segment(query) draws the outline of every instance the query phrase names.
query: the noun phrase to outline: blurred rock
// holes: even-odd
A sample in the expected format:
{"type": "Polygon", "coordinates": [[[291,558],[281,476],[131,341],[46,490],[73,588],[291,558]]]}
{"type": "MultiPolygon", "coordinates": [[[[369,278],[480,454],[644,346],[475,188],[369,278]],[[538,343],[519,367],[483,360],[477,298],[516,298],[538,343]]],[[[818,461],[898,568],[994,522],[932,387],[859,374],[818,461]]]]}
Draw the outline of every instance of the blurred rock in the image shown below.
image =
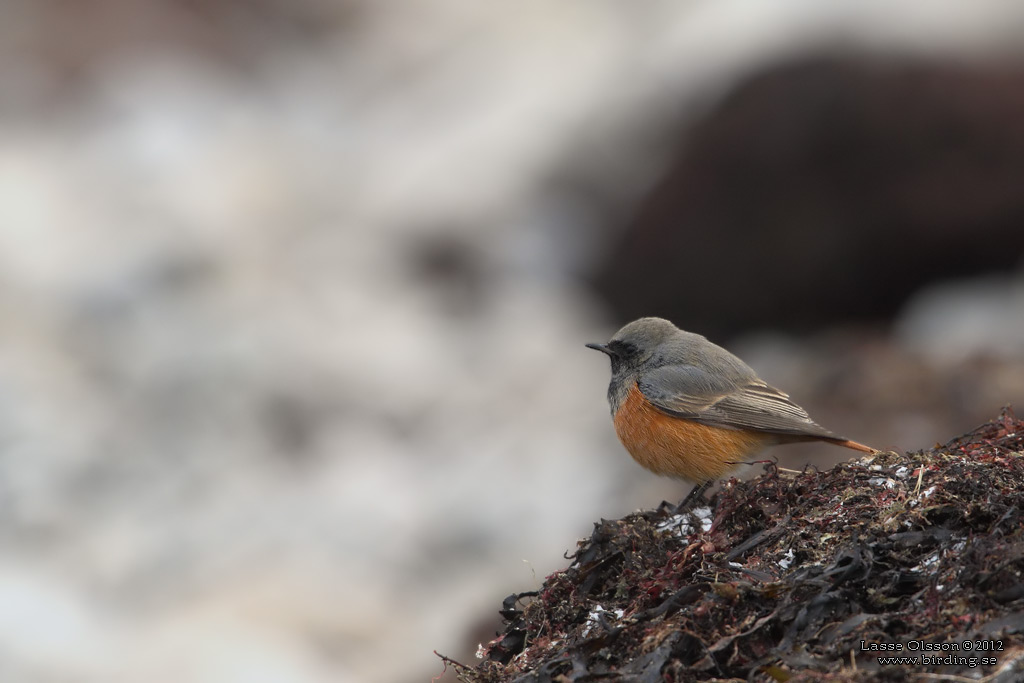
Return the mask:
{"type": "Polygon", "coordinates": [[[845,320],[889,320],[913,292],[931,281],[1014,267],[1024,253],[1024,99],[1024,69],[1011,62],[974,63],[817,55],[765,69],[740,84],[697,124],[681,128],[674,143],[677,153],[670,169],[644,200],[594,276],[597,289],[624,321],[657,312],[685,327],[720,336],[763,327],[805,331],[845,320]]]}
{"type": "Polygon", "coordinates": [[[926,357],[934,363],[953,364],[972,358],[982,357],[1003,362],[1024,357],[1024,273],[1015,277],[994,275],[972,279],[956,279],[932,285],[915,294],[900,317],[895,331],[898,339],[909,349],[926,357]]]}

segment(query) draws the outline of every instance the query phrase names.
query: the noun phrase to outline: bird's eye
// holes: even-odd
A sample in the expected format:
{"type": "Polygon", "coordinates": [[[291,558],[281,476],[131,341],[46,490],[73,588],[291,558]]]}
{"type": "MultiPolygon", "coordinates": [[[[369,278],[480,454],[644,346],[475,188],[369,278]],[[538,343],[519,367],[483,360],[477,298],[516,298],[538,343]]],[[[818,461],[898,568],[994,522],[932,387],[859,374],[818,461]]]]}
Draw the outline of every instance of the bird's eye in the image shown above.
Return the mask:
{"type": "Polygon", "coordinates": [[[613,351],[618,358],[626,358],[632,356],[637,352],[637,348],[634,344],[617,340],[613,340],[607,345],[609,350],[613,351]]]}

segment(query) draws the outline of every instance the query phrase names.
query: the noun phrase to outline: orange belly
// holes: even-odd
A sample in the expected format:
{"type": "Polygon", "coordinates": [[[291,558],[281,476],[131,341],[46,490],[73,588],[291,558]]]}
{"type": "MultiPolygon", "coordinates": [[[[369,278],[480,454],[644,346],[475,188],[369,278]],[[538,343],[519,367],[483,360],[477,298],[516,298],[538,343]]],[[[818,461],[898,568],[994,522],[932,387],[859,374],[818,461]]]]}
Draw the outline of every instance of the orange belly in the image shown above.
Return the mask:
{"type": "Polygon", "coordinates": [[[651,405],[634,384],[614,417],[614,424],[618,437],[632,457],[641,465],[656,474],[680,478],[695,482],[703,482],[719,478],[735,468],[737,464],[776,440],[770,435],[756,432],[713,427],[664,414],[651,405]]]}

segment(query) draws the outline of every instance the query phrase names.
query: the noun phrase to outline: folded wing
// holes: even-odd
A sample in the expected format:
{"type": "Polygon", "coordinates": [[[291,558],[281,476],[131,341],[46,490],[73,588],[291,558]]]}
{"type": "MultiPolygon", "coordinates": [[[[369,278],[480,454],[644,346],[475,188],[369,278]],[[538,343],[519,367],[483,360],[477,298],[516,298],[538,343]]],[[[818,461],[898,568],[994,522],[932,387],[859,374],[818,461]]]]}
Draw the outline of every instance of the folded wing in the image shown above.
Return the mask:
{"type": "Polygon", "coordinates": [[[743,377],[725,378],[713,376],[695,366],[673,365],[647,372],[638,384],[641,392],[660,410],[670,415],[689,419],[712,426],[736,429],[752,429],[784,435],[843,440],[814,422],[803,408],[791,401],[788,395],[768,385],[754,375],[743,377]]]}

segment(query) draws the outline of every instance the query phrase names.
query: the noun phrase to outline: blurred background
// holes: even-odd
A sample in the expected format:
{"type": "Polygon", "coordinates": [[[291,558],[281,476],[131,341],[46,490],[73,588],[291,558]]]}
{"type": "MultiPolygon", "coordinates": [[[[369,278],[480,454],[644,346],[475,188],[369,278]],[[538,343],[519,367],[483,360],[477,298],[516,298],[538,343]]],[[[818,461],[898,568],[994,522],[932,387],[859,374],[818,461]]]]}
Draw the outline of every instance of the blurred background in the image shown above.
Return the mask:
{"type": "MultiPolygon", "coordinates": [[[[646,3],[315,0],[17,0],[0,4],[0,675],[2,681],[297,683],[427,680],[443,671],[434,649],[472,665],[476,644],[493,636],[502,597],[538,586],[596,521],[683,497],[689,485],[658,480],[632,463],[614,438],[605,401],[608,359],[583,348],[640,315],[659,314],[728,346],[835,431],[881,448],[920,449],[962,433],[1024,397],[1024,6],[1016,2],[655,1],[646,3]]],[[[795,467],[849,457],[824,445],[777,450],[795,467]]]]}

